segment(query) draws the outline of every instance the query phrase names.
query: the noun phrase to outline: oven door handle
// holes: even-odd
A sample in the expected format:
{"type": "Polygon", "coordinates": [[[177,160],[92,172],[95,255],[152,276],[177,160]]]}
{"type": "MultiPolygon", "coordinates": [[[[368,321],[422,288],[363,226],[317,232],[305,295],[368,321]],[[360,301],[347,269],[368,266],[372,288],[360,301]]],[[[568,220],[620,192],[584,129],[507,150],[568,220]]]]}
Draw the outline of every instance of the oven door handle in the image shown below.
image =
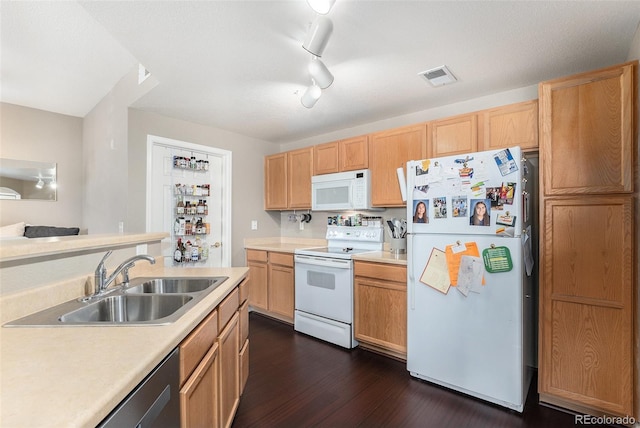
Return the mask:
{"type": "Polygon", "coordinates": [[[336,259],[320,257],[309,256],[303,255],[295,255],[294,258],[295,262],[297,263],[309,265],[322,266],[341,269],[350,269],[352,265],[351,260],[347,259],[336,259]]]}

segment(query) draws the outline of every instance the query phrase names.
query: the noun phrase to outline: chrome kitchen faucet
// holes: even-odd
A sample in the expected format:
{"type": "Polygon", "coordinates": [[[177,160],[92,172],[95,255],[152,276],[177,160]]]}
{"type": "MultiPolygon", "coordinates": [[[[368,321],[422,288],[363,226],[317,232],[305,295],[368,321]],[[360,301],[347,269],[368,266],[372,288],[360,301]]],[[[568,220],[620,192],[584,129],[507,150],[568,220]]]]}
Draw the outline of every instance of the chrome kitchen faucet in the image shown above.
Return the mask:
{"type": "Polygon", "coordinates": [[[98,265],[95,271],[95,291],[94,296],[103,295],[109,286],[121,272],[123,275],[123,284],[126,285],[129,281],[128,270],[134,266],[136,261],[141,260],[145,260],[154,265],[156,261],[154,257],[147,255],[136,255],[126,260],[119,265],[109,277],[107,277],[107,271],[104,262],[112,253],[110,249],[104,256],[98,265]]]}

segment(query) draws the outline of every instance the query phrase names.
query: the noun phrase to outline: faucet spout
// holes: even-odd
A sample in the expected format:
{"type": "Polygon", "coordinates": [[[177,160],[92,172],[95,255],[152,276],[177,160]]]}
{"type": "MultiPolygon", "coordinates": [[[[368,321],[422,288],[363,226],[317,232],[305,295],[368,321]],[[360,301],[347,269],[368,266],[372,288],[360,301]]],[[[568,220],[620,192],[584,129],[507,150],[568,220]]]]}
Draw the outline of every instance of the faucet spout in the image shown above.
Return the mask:
{"type": "Polygon", "coordinates": [[[148,261],[151,264],[155,264],[156,261],[154,257],[147,255],[137,255],[130,258],[121,263],[113,272],[112,274],[107,277],[107,271],[104,265],[105,260],[111,255],[112,251],[108,251],[98,265],[95,271],[95,295],[100,295],[104,293],[109,286],[117,277],[121,272],[123,275],[123,282],[128,283],[129,279],[128,274],[128,270],[134,266],[137,261],[142,260],[148,261]]]}

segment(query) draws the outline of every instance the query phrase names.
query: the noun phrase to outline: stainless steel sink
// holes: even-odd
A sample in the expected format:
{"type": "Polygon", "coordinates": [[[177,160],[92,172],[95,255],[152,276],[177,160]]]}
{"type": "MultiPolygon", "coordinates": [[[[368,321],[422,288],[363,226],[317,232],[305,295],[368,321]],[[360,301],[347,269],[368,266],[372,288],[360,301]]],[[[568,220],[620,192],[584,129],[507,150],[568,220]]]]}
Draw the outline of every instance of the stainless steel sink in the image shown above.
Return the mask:
{"type": "Polygon", "coordinates": [[[138,278],[131,281],[128,287],[124,289],[124,293],[131,294],[146,293],[161,294],[190,293],[199,293],[212,287],[210,292],[225,281],[228,277],[201,278],[186,277],[182,278],[138,278]]]}
{"type": "Polygon", "coordinates": [[[173,295],[118,295],[110,296],[88,304],[81,308],[62,315],[59,319],[61,323],[137,323],[161,320],[170,316],[194,298],[189,295],[175,294],[173,295]]]}
{"type": "Polygon", "coordinates": [[[37,326],[41,327],[62,326],[98,326],[157,325],[173,323],[228,278],[224,277],[194,277],[148,278],[134,278],[126,287],[121,285],[109,290],[107,295],[69,301],[64,303],[5,324],[6,327],[20,327],[37,326]]]}

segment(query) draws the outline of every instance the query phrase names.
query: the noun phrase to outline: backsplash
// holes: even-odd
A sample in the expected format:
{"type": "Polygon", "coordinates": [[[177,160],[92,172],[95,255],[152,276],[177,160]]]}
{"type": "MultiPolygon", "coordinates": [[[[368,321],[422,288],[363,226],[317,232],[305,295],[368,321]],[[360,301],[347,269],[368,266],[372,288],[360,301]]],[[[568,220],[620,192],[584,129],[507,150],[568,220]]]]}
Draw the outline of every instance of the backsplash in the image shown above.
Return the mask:
{"type": "MultiPolygon", "coordinates": [[[[327,218],[330,216],[335,216],[339,214],[352,215],[356,213],[360,213],[364,216],[381,216],[384,221],[393,218],[406,218],[406,209],[404,208],[388,208],[381,211],[375,211],[339,212],[313,211],[309,212],[308,210],[286,211],[281,211],[281,237],[292,237],[305,238],[324,239],[327,227],[327,218]],[[302,215],[310,213],[312,218],[309,222],[303,222],[303,230],[300,229],[302,215]],[[296,221],[290,221],[288,216],[296,216],[296,221]]],[[[385,232],[385,242],[389,242],[389,236],[385,232]]]]}

